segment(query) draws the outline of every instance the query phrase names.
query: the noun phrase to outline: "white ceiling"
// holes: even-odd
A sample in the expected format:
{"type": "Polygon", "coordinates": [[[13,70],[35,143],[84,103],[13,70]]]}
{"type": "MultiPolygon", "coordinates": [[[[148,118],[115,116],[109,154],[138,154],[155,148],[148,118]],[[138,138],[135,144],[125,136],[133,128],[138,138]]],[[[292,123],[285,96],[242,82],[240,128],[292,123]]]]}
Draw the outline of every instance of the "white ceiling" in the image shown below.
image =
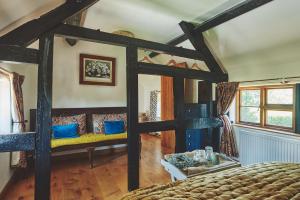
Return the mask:
{"type": "Polygon", "coordinates": [[[263,6],[221,25],[211,30],[206,33],[208,39],[216,52],[222,57],[238,56],[247,53],[252,53],[262,49],[272,49],[272,48],[293,42],[300,41],[300,26],[299,24],[300,14],[299,10],[300,6],[300,0],[275,0],[263,6]]]}
{"type": "Polygon", "coordinates": [[[166,42],[183,33],[182,32],[178,24],[182,20],[191,21],[195,21],[196,19],[217,7],[223,7],[224,5],[228,6],[236,3],[238,0],[225,1],[227,0],[183,0],[126,0],[128,1],[120,0],[102,0],[89,10],[85,26],[96,29],[100,29],[104,31],[111,32],[121,29],[128,30],[132,32],[139,38],[165,43],[166,42]]]}
{"type": "MultiPolygon", "coordinates": [[[[219,12],[234,5],[243,0],[101,0],[88,10],[85,27],[97,29],[108,32],[112,32],[121,29],[133,32],[137,38],[140,38],[164,43],[177,36],[183,33],[178,24],[181,20],[200,22],[216,14],[211,10],[218,10],[219,12]]],[[[244,55],[251,54],[251,58],[262,59],[267,59],[259,57],[259,52],[264,51],[268,51],[271,53],[275,48],[278,55],[280,50],[288,53],[284,46],[298,45],[300,44],[300,28],[299,24],[300,14],[299,10],[300,6],[300,0],[274,0],[274,1],[210,30],[205,33],[206,38],[214,52],[225,66],[229,68],[235,65],[241,65],[241,63],[234,63],[228,60],[236,60],[244,55]]],[[[64,0],[0,0],[0,35],[11,29],[17,25],[37,17],[64,2],[64,0]]],[[[184,42],[183,46],[191,48],[190,42],[184,42]]]]}
{"type": "Polygon", "coordinates": [[[11,30],[24,23],[40,16],[56,7],[60,4],[64,2],[64,0],[0,0],[0,35],[1,35],[11,30]]]}
{"type": "MultiPolygon", "coordinates": [[[[241,0],[175,0],[101,0],[90,8],[86,20],[85,27],[88,27],[108,32],[112,32],[117,30],[124,29],[132,32],[139,38],[161,42],[165,42],[183,33],[178,24],[181,20],[201,22],[204,19],[209,17],[214,14],[211,11],[216,8],[223,10],[235,4],[241,0]]],[[[64,2],[63,0],[13,0],[9,1],[5,0],[0,0],[0,30],[3,29],[2,33],[6,32],[23,23],[39,16],[64,2]]]]}

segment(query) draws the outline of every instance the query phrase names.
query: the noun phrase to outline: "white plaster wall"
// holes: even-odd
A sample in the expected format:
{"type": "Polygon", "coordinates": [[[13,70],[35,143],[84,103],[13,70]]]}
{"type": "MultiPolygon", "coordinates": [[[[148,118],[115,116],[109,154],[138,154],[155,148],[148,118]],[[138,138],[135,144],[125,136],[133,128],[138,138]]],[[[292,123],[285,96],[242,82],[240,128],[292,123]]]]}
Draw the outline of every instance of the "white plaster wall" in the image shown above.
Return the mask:
{"type": "MultiPolygon", "coordinates": [[[[294,42],[288,43],[283,45],[275,46],[270,49],[265,49],[238,56],[228,58],[223,61],[227,67],[228,72],[230,81],[241,81],[254,80],[276,78],[282,78],[289,77],[300,76],[300,61],[299,57],[300,45],[300,40],[294,42]]],[[[265,84],[264,82],[259,84],[265,84]]]]}
{"type": "Polygon", "coordinates": [[[75,47],[71,47],[61,38],[55,38],[54,58],[53,93],[53,107],[57,108],[64,107],[97,107],[120,106],[126,106],[126,61],[125,48],[115,46],[79,41],[75,47]],[[106,86],[84,85],[79,85],[79,54],[82,53],[112,57],[116,57],[116,69],[115,73],[116,77],[116,86],[106,86]]]}
{"type": "Polygon", "coordinates": [[[139,89],[139,112],[149,112],[150,108],[150,92],[156,90],[161,91],[161,76],[143,75],[139,75],[139,85],[138,83],[139,89]]]}
{"type": "MultiPolygon", "coordinates": [[[[126,106],[126,65],[125,48],[115,46],[79,41],[74,47],[70,47],[62,38],[55,38],[53,68],[53,108],[92,107],[126,106]],[[116,58],[116,86],[79,85],[79,54],[81,53],[106,56],[116,58]]],[[[25,119],[29,120],[29,110],[35,108],[37,103],[37,65],[24,64],[18,65],[7,65],[8,64],[2,66],[9,70],[17,72],[25,76],[25,80],[23,84],[23,90],[25,114],[25,119]]],[[[29,123],[27,124],[27,131],[29,127],[29,123]]]]}
{"type": "Polygon", "coordinates": [[[0,179],[0,191],[2,191],[7,183],[11,177],[13,173],[13,170],[10,169],[9,161],[10,161],[9,153],[0,153],[0,174],[1,178],[0,179]]]}

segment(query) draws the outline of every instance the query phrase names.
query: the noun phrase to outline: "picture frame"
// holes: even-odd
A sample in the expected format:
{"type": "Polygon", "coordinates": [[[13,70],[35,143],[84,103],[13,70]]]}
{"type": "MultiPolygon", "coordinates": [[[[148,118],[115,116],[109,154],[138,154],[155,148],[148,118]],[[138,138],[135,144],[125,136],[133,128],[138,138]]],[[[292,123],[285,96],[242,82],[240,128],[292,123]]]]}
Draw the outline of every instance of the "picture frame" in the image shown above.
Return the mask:
{"type": "Polygon", "coordinates": [[[117,58],[94,55],[84,54],[80,54],[80,67],[79,80],[80,84],[91,85],[115,86],[115,71],[116,59],[117,58]]]}

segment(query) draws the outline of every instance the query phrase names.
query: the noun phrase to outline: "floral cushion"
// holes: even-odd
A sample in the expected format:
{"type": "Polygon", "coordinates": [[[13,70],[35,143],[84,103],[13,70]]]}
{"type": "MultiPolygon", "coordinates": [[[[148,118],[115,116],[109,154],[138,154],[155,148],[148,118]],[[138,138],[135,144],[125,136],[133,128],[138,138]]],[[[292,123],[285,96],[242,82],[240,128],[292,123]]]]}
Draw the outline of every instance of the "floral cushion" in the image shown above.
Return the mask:
{"type": "Polygon", "coordinates": [[[127,117],[126,113],[122,113],[120,114],[94,114],[92,115],[93,123],[93,129],[94,133],[104,133],[104,121],[115,121],[113,120],[120,121],[124,121],[125,129],[126,131],[127,129],[127,117]]]}
{"type": "Polygon", "coordinates": [[[86,127],[86,114],[79,114],[81,115],[68,116],[64,116],[52,117],[52,125],[61,125],[72,124],[77,123],[79,128],[78,132],[79,132],[80,135],[85,134],[87,132],[86,127]]]}

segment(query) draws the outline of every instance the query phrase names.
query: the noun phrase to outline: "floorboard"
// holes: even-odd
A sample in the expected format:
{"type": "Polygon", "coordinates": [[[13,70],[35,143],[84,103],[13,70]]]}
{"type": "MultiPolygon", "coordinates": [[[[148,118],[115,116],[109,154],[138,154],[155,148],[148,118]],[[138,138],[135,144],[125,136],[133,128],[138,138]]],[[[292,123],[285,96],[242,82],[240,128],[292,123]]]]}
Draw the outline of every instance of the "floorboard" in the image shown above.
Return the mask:
{"type": "MultiPolygon", "coordinates": [[[[79,158],[75,158],[64,160],[57,160],[52,163],[51,188],[51,200],[116,200],[118,199],[127,192],[127,154],[126,151],[116,152],[107,155],[99,155],[95,156],[95,166],[92,170],[89,167],[88,157],[79,158]]],[[[162,153],[169,152],[170,150],[161,148],[161,143],[159,137],[146,134],[142,134],[142,151],[140,169],[140,181],[141,187],[144,187],[156,184],[166,183],[171,181],[169,175],[160,164],[162,153]]],[[[32,172],[25,178],[16,183],[12,188],[10,188],[5,200],[32,200],[34,193],[34,176],[32,172]]]]}

